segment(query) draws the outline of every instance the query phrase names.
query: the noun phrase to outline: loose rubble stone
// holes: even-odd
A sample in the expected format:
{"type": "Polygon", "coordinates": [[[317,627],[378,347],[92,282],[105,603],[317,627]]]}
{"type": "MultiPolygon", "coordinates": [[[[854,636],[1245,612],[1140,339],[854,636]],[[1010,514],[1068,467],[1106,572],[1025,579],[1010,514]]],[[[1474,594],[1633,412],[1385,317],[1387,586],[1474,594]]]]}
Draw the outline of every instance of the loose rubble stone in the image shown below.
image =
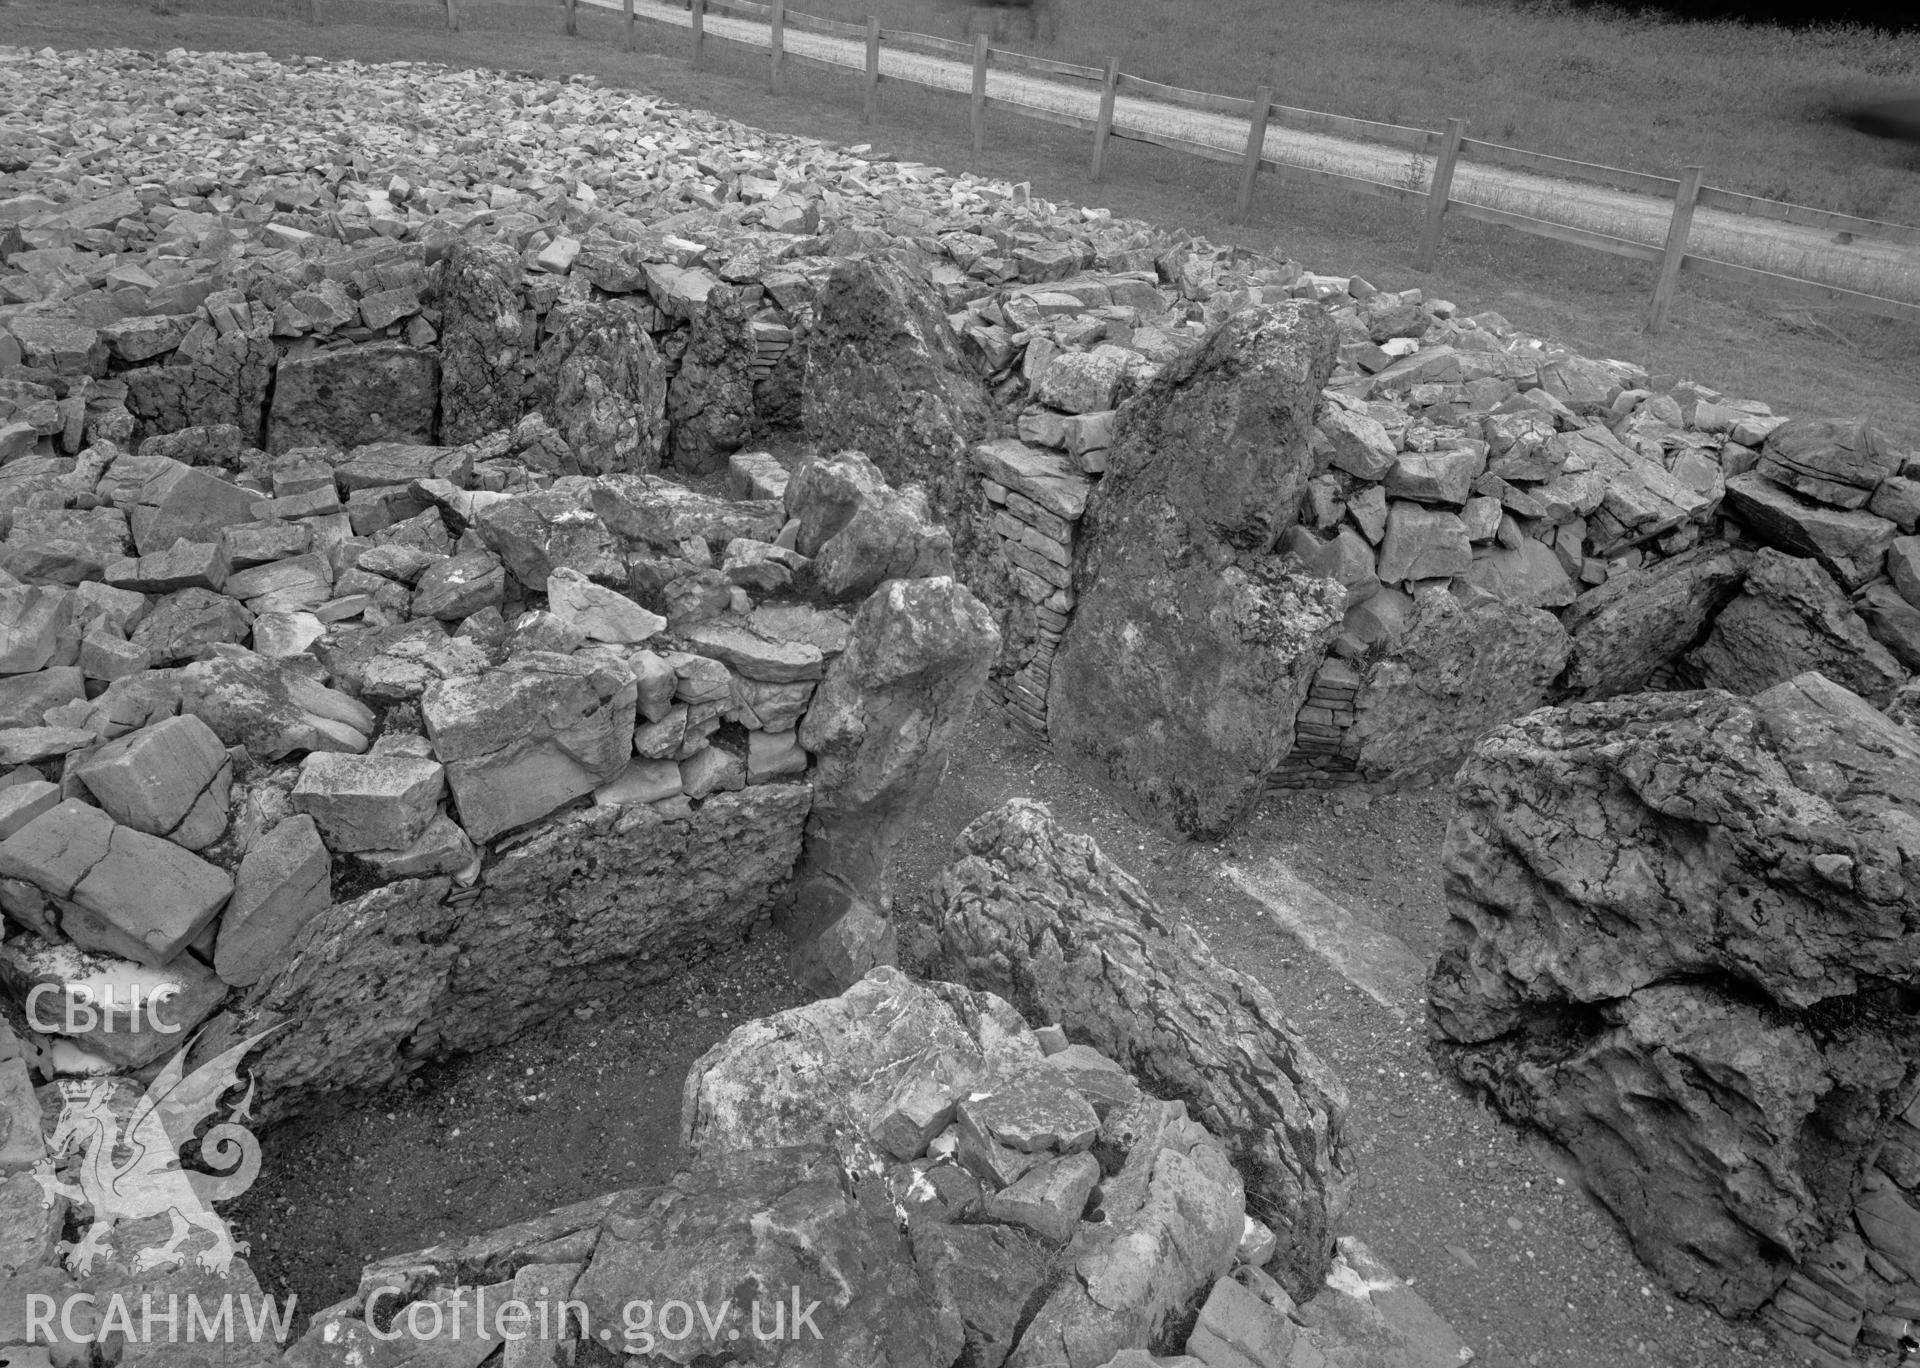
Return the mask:
{"type": "Polygon", "coordinates": [[[436,760],[409,755],[313,753],[303,761],[291,798],[294,810],[312,816],[331,850],[349,852],[400,850],[417,839],[434,816],[445,787],[445,770],[436,760]]]}
{"type": "Polygon", "coordinates": [[[197,851],[217,841],[227,829],[233,763],[220,738],[197,716],[173,717],[124,736],[88,753],[71,771],[115,822],[197,851]]]}
{"type": "Polygon", "coordinates": [[[0,875],[30,882],[62,905],[60,931],[79,946],[153,965],[165,965],[218,913],[233,889],[230,876],[172,843],[116,824],[106,813],[70,798],[40,816],[0,844],[0,875]]]}
{"type": "Polygon", "coordinates": [[[180,675],[179,710],[201,718],[227,745],[239,745],[263,760],[277,760],[295,751],[331,751],[358,754],[366,751],[376,717],[363,703],[323,685],[292,658],[272,661],[249,652],[234,652],[185,666],[180,675]]]}

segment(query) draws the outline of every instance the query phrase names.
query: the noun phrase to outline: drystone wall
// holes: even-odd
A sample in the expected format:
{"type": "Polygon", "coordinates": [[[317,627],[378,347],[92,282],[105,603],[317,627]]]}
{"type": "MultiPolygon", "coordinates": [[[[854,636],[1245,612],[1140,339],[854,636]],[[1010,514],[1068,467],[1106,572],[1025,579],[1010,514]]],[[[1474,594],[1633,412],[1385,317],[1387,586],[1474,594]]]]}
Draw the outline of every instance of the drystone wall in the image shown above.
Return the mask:
{"type": "MultiPolygon", "coordinates": [[[[1212,739],[1274,786],[1388,785],[1446,777],[1490,728],[1546,702],[1686,683],[1754,691],[1813,666],[1883,702],[1920,663],[1920,584],[1911,572],[1920,468],[1865,422],[1781,417],[1764,405],[1619,362],[1590,360],[1520,333],[1497,314],[1466,316],[1451,303],[1279,264],[1163,253],[1150,270],[1107,271],[1008,287],[972,302],[957,323],[1006,403],[1019,405],[1016,436],[980,441],[970,451],[979,491],[948,519],[984,529],[970,581],[1001,610],[1005,647],[989,689],[1013,717],[1185,830],[1219,830],[1223,822],[1151,790],[1167,781],[1166,755],[1115,756],[1139,727],[1059,733],[1060,717],[1113,662],[1096,655],[1065,689],[1055,684],[1075,614],[1100,582],[1135,578],[1140,526],[1117,514],[1155,480],[1194,481],[1224,449],[1248,481],[1284,468],[1261,496],[1275,502],[1270,523],[1246,546],[1290,561],[1289,575],[1336,581],[1345,604],[1323,651],[1310,630],[1294,642],[1306,693],[1269,681],[1259,687],[1267,724],[1291,733],[1283,756],[1268,757],[1239,730],[1212,739]],[[1292,414],[1210,416],[1192,397],[1212,373],[1227,390],[1262,362],[1248,339],[1217,355],[1224,335],[1251,338],[1243,319],[1302,299],[1319,303],[1337,331],[1324,377],[1310,366],[1292,379],[1313,386],[1309,426],[1292,414]]],[[[1186,549],[1206,542],[1208,521],[1237,526],[1236,492],[1215,486],[1211,508],[1177,512],[1186,549]]],[[[1156,724],[1173,729],[1216,708],[1199,696],[1155,698],[1156,724]]],[[[1121,616],[1144,623],[1157,613],[1152,590],[1128,593],[1121,616]]],[[[1194,612],[1181,626],[1216,648],[1227,638],[1194,612]]],[[[1087,644],[1111,642],[1115,623],[1102,619],[1082,634],[1087,644]]]]}

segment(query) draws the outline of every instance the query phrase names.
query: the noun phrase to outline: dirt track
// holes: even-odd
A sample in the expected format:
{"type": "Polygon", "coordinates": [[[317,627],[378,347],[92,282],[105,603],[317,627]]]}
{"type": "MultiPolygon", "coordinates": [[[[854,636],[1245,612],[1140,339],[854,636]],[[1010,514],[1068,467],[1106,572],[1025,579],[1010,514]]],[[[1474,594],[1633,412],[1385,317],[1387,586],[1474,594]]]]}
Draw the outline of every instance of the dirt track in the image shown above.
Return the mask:
{"type": "MultiPolygon", "coordinates": [[[[1752,218],[1703,207],[1696,211],[1689,246],[1693,254],[1920,304],[1920,248],[1863,240],[1841,245],[1828,230],[1752,218]]],[[[1456,167],[1450,198],[1653,245],[1663,244],[1672,207],[1667,201],[1586,183],[1463,162],[1456,167]]],[[[1412,155],[1403,149],[1270,126],[1263,141],[1266,157],[1295,166],[1332,171],[1392,184],[1424,185],[1431,158],[1413,175],[1412,155]]],[[[1114,103],[1115,130],[1171,137],[1240,155],[1247,145],[1248,121],[1121,95],[1114,103]]],[[[1091,120],[1097,118],[1100,92],[1094,87],[990,67],[986,80],[986,96],[1091,120]]],[[[972,90],[970,63],[882,46],[880,75],[963,94],[972,90]]],[[[857,40],[786,28],[785,51],[857,72],[865,70],[864,45],[857,40]]],[[[709,13],[704,20],[707,34],[764,49],[770,48],[769,27],[754,21],[709,13]]],[[[637,17],[690,29],[690,13],[676,5],[634,0],[637,17]]],[[[581,0],[587,6],[619,12],[620,0],[581,0]]]]}

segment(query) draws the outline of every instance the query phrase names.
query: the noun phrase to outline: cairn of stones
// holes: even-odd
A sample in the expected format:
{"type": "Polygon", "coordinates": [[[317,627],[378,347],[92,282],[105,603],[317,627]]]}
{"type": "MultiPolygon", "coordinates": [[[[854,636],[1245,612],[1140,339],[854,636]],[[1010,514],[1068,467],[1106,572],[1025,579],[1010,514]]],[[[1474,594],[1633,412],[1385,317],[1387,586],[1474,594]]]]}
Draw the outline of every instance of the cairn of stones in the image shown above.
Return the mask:
{"type": "MultiPolygon", "coordinates": [[[[199,1060],[251,1041],[258,1116],[287,1117],[321,1092],[389,1084],[434,1058],[496,1044],[576,1002],[644,988],[773,918],[850,1054],[783,1064],[781,1027],[743,1027],[690,1077],[678,1195],[621,1194],[410,1263],[409,1299],[462,1284],[575,1286],[601,1312],[654,1275],[647,1234],[688,1202],[722,1239],[758,1204],[791,1200],[860,1247],[874,1305],[931,1307],[866,1326],[875,1355],[902,1362],[1121,1363],[1200,1303],[1189,1352],[1208,1364],[1313,1362],[1327,1268],[1373,1266],[1332,1236],[1350,1172],[1341,1091],[1271,1004],[1163,918],[1131,880],[1024,808],[980,819],[943,887],[942,985],[897,973],[888,860],[980,696],[1161,824],[1218,837],[1270,788],[1460,780],[1448,855],[1455,936],[1433,979],[1436,1055],[1517,1118],[1567,1142],[1663,1279],[1732,1313],[1761,1308],[1816,1355],[1887,1346],[1920,1281],[1920,1189],[1899,909],[1911,898],[1910,674],[1920,660],[1920,470],[1866,421],[1797,416],[1524,336],[1500,317],[1034,199],[1028,190],[777,136],[575,81],[260,56],[0,51],[12,84],[0,225],[0,882],[7,1267],[61,1290],[88,1286],[57,1248],[83,1213],[45,1200],[33,1173],[76,1086],[130,1106],[190,1034],[199,1060]],[[1663,876],[1628,898],[1648,943],[1607,973],[1512,974],[1624,913],[1606,877],[1626,848],[1663,876]],[[1652,1059],[1692,1058],[1715,1085],[1668,1079],[1683,1125],[1620,1120],[1652,1059]],[[1603,774],[1612,788],[1578,889],[1542,873],[1603,774]],[[1205,991],[1205,1026],[1145,1041],[1111,1023],[1205,991]],[[1079,1259],[1090,1301],[1028,1306],[1015,1288],[1079,1259]],[[909,1060],[882,1018],[897,1007],[951,1051],[909,1060]],[[767,1081],[789,1066],[813,1081],[804,1136],[767,1081]],[[1512,1049],[1514,1023],[1554,1017],[1564,1057],[1512,1049]],[[1565,802],[1515,831],[1500,818],[1552,780],[1565,802]],[[1180,1268],[1140,1267],[1119,1236],[1185,1249],[1180,1268]],[[1765,1119],[1730,1139],[1711,1125],[1734,1093],[1765,1119]],[[1209,1053],[1252,1023],[1263,1043],[1252,1064],[1209,1053]],[[1761,1038],[1792,1084],[1734,1068],[1761,1038]],[[1679,1175],[1655,1202],[1625,1177],[1654,1167],[1679,1175]],[[926,1217],[875,1223],[867,1198],[926,1217]],[[1645,1133],[1627,1160],[1595,1136],[1645,1133]],[[854,1201],[835,1174],[880,1184],[854,1201]]],[[[289,1357],[346,1363],[369,1334],[368,1283],[289,1357]]],[[[105,1239],[123,1255],[153,1235],[136,1221],[105,1239]]]]}

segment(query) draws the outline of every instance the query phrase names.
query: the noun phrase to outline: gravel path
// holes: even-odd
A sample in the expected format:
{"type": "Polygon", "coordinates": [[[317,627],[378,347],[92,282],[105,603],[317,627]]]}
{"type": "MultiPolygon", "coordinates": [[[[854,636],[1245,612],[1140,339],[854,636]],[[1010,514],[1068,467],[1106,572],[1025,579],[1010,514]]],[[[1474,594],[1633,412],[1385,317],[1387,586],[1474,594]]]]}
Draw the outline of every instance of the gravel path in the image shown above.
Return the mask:
{"type": "MultiPolygon", "coordinates": [[[[1920,248],[1863,240],[1840,245],[1829,231],[1702,208],[1696,212],[1689,246],[1694,254],[1920,304],[1920,248]]],[[[1672,206],[1666,201],[1596,185],[1462,162],[1456,166],[1451,198],[1654,245],[1663,244],[1672,206]]],[[[1416,174],[1404,149],[1271,126],[1263,142],[1266,157],[1291,165],[1357,176],[1389,184],[1423,183],[1432,163],[1424,158],[1416,174]]],[[[1239,154],[1245,150],[1248,121],[1122,95],[1115,100],[1114,129],[1182,140],[1239,154]]],[[[1099,93],[1096,87],[989,68],[985,92],[992,98],[1093,120],[1098,115],[1099,93]]],[[[968,94],[973,83],[970,63],[882,46],[880,74],[940,90],[968,94]]],[[[865,70],[862,41],[787,28],[786,51],[857,72],[865,70]]],[[[768,26],[751,20],[709,13],[704,22],[708,34],[763,48],[771,46],[768,26]]],[[[691,27],[688,10],[653,0],[633,0],[636,16],[685,28],[691,27]]],[[[587,5],[619,12],[620,0],[581,0],[587,5]]]]}

